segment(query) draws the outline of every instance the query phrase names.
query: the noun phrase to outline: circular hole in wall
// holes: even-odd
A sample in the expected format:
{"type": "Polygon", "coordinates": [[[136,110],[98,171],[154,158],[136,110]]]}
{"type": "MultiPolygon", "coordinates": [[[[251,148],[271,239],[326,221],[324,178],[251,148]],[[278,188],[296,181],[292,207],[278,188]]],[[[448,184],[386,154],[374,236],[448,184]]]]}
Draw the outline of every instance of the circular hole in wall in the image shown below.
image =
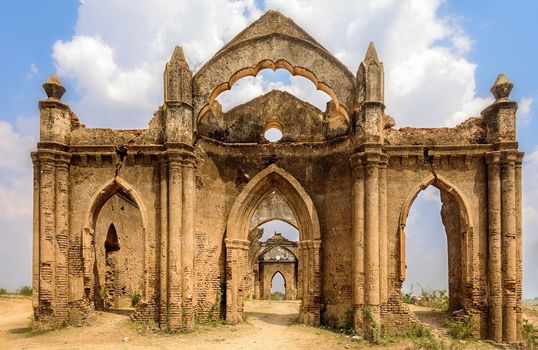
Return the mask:
{"type": "Polygon", "coordinates": [[[267,141],[272,142],[272,143],[277,142],[282,139],[283,135],[282,130],[282,126],[278,121],[274,120],[270,120],[265,126],[264,137],[267,141]]]}
{"type": "Polygon", "coordinates": [[[270,142],[278,142],[282,137],[283,136],[282,131],[277,128],[271,128],[267,130],[266,130],[264,134],[265,139],[269,141],[270,142]]]}

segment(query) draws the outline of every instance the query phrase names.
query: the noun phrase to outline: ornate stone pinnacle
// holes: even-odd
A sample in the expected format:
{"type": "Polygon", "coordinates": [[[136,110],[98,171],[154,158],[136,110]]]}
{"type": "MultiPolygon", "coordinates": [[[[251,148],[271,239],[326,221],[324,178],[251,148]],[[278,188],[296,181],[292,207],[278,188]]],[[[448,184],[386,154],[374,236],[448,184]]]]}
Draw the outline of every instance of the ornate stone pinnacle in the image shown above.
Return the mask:
{"type": "Polygon", "coordinates": [[[507,101],[509,100],[509,96],[513,87],[513,84],[507,79],[505,75],[501,73],[497,78],[495,82],[490,91],[494,96],[497,102],[498,101],[507,101]]]}
{"type": "Polygon", "coordinates": [[[190,70],[184,54],[183,50],[180,46],[176,46],[174,50],[169,63],[172,64],[176,64],[180,66],[189,70],[190,70]]]}
{"type": "Polygon", "coordinates": [[[380,63],[377,52],[375,46],[373,42],[370,42],[369,46],[368,47],[364,61],[367,64],[374,62],[379,64],[380,63]]]}
{"type": "Polygon", "coordinates": [[[60,100],[66,91],[65,87],[62,84],[58,77],[54,74],[52,74],[49,78],[43,85],[43,87],[46,93],[48,98],[54,100],[60,100]]]}

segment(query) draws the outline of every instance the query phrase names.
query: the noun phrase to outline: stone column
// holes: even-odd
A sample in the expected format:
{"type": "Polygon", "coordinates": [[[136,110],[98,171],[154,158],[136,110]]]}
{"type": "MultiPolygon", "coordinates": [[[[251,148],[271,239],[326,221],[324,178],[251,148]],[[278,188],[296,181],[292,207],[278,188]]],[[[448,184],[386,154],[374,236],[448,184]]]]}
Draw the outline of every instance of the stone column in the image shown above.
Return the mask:
{"type": "Polygon", "coordinates": [[[40,154],[40,166],[41,170],[40,179],[40,187],[41,191],[39,197],[40,201],[39,206],[39,224],[40,228],[39,247],[39,278],[39,310],[36,316],[41,320],[45,320],[54,317],[54,312],[55,302],[54,297],[56,294],[55,287],[54,250],[55,212],[55,168],[53,160],[49,158],[45,158],[43,154],[40,154]]]}
{"type": "Polygon", "coordinates": [[[320,308],[321,286],[320,259],[321,240],[317,240],[312,240],[311,245],[311,257],[312,255],[311,264],[311,270],[312,276],[310,281],[312,285],[311,292],[311,301],[310,303],[312,318],[310,325],[315,326],[320,326],[320,308]]]}
{"type": "Polygon", "coordinates": [[[517,279],[517,263],[516,240],[516,223],[517,219],[516,210],[515,164],[516,156],[514,152],[503,152],[503,159],[501,180],[502,192],[501,191],[502,199],[501,205],[502,211],[502,238],[503,256],[502,260],[503,270],[503,337],[505,342],[513,342],[517,341],[517,319],[516,315],[517,293],[516,289],[517,279]]]}
{"type": "Polygon", "coordinates": [[[182,235],[182,299],[183,321],[183,327],[187,329],[192,329],[194,325],[193,299],[194,289],[194,276],[193,272],[194,266],[194,251],[195,247],[194,240],[194,214],[195,196],[194,159],[185,159],[182,167],[183,209],[182,226],[183,230],[182,235]]]}
{"type": "Polygon", "coordinates": [[[159,322],[162,328],[168,327],[167,321],[168,323],[167,315],[169,306],[168,293],[169,278],[168,269],[169,265],[168,248],[169,237],[168,226],[168,176],[169,178],[167,160],[161,160],[160,175],[160,256],[160,309],[159,322]]]}
{"type": "Polygon", "coordinates": [[[522,281],[523,280],[522,273],[522,167],[523,153],[518,153],[515,165],[515,173],[516,205],[516,244],[517,272],[516,276],[517,280],[516,289],[517,293],[516,306],[518,323],[521,322],[522,281]]]}
{"type": "Polygon", "coordinates": [[[182,326],[182,224],[183,198],[182,194],[183,190],[182,172],[180,159],[175,155],[170,155],[169,162],[168,197],[168,230],[169,234],[168,245],[168,326],[169,330],[179,330],[182,326]]]}
{"type": "Polygon", "coordinates": [[[39,299],[40,283],[40,166],[38,152],[32,153],[33,171],[33,231],[32,272],[32,283],[33,289],[32,302],[34,313],[37,317],[39,314],[39,307],[40,303],[39,299]]]}
{"type": "Polygon", "coordinates": [[[69,287],[68,274],[68,257],[69,235],[69,169],[70,155],[66,154],[58,153],[55,168],[55,199],[56,203],[55,208],[55,221],[56,229],[54,246],[55,246],[54,254],[55,268],[55,280],[56,284],[55,288],[56,302],[55,312],[60,320],[66,319],[68,314],[69,287]]]}
{"type": "Polygon", "coordinates": [[[503,301],[502,288],[502,271],[501,244],[502,240],[501,235],[501,201],[500,156],[499,152],[494,152],[487,155],[488,177],[488,235],[489,257],[488,264],[489,276],[489,318],[490,322],[489,329],[489,335],[491,339],[499,342],[502,341],[502,305],[503,301]]]}
{"type": "Polygon", "coordinates": [[[379,164],[379,274],[380,304],[386,304],[388,300],[388,247],[387,224],[387,174],[388,156],[384,155],[383,156],[379,164]]]}
{"type": "Polygon", "coordinates": [[[243,321],[243,300],[244,282],[248,264],[248,251],[250,243],[248,240],[233,239],[225,238],[226,252],[226,289],[226,321],[233,324],[243,321]]]}
{"type": "Polygon", "coordinates": [[[362,319],[363,315],[364,299],[364,167],[362,163],[362,158],[355,154],[351,159],[353,175],[353,214],[352,218],[353,242],[353,285],[354,327],[356,331],[363,327],[362,319]]]}
{"type": "Polygon", "coordinates": [[[379,155],[374,153],[366,153],[365,192],[365,279],[365,303],[371,312],[371,322],[379,323],[380,319],[380,306],[379,261],[379,169],[378,167],[379,155]]]}

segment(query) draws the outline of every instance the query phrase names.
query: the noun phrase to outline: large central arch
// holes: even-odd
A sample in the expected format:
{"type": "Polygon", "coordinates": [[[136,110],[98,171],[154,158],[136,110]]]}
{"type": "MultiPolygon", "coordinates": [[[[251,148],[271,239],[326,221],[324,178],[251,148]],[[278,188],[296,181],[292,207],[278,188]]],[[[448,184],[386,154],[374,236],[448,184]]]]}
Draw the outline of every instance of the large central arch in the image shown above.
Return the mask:
{"type": "Polygon", "coordinates": [[[302,282],[302,300],[300,312],[301,322],[312,325],[319,325],[320,321],[320,247],[321,243],[319,222],[317,212],[311,199],[297,180],[290,174],[276,165],[272,164],[249,181],[237,198],[233,205],[228,219],[225,242],[226,246],[226,320],[234,323],[242,321],[245,280],[247,275],[248,263],[248,250],[250,242],[248,237],[251,218],[260,203],[274,191],[277,191],[290,207],[297,221],[299,232],[299,278],[302,282]]]}

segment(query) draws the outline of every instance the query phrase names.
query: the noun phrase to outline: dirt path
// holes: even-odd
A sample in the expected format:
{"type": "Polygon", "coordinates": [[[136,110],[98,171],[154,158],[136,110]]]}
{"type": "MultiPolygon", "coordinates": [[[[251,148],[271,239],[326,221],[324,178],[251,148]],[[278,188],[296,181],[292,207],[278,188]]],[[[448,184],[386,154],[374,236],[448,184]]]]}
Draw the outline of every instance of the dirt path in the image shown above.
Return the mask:
{"type": "Polygon", "coordinates": [[[433,309],[430,307],[416,306],[418,305],[408,304],[410,309],[424,325],[431,329],[433,335],[440,338],[443,337],[447,337],[448,333],[445,324],[444,319],[446,316],[443,312],[433,309]]]}
{"type": "MultiPolygon", "coordinates": [[[[199,326],[192,332],[184,334],[172,334],[154,333],[131,322],[127,315],[108,312],[98,312],[89,325],[82,327],[70,327],[40,335],[30,336],[28,329],[28,322],[31,315],[31,299],[12,299],[0,298],[0,349],[59,349],[63,350],[86,349],[216,349],[220,350],[245,349],[298,349],[303,350],[316,349],[392,349],[397,350],[416,349],[411,340],[402,339],[396,343],[374,346],[370,346],[364,342],[356,342],[347,336],[320,328],[308,327],[295,323],[300,302],[261,301],[246,302],[247,322],[233,326],[228,325],[207,327],[199,326]]],[[[426,308],[419,308],[415,310],[421,320],[429,326],[442,332],[442,316],[426,308]]],[[[492,347],[472,343],[469,349],[489,349],[492,347]]]]}
{"type": "Polygon", "coordinates": [[[343,335],[321,329],[294,324],[299,306],[299,302],[283,302],[259,301],[246,303],[247,322],[236,326],[198,327],[195,331],[185,334],[175,334],[171,335],[142,331],[129,321],[128,317],[120,314],[99,312],[88,327],[68,328],[36,336],[29,336],[26,328],[31,312],[31,301],[27,299],[14,301],[0,299],[0,349],[152,349],[217,349],[221,350],[234,349],[357,349],[360,345],[343,335]]]}

